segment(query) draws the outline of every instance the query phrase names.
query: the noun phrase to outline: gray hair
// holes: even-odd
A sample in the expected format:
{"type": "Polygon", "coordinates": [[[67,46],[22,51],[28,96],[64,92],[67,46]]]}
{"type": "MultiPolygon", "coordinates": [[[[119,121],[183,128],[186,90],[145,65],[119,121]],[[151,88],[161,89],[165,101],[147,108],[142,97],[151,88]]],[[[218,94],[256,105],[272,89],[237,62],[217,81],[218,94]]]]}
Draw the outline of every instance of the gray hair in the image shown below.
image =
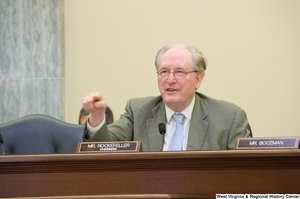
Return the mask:
{"type": "Polygon", "coordinates": [[[184,45],[185,44],[170,44],[172,45],[168,45],[159,50],[156,56],[155,62],[156,70],[158,71],[160,61],[163,54],[172,48],[185,48],[189,50],[192,53],[193,57],[192,66],[193,70],[202,72],[204,76],[205,74],[205,73],[207,62],[205,58],[201,52],[196,48],[184,45]]]}

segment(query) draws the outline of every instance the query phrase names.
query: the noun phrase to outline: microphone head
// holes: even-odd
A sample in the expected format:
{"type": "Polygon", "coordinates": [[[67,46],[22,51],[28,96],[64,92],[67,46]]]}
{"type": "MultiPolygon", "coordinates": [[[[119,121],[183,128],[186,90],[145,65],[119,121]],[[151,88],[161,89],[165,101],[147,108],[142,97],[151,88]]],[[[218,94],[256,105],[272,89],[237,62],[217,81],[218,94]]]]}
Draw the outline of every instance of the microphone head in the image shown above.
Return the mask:
{"type": "Polygon", "coordinates": [[[164,135],[166,131],[165,124],[163,123],[159,123],[158,127],[160,134],[164,135]]]}
{"type": "Polygon", "coordinates": [[[3,144],[3,139],[1,133],[0,136],[0,144],[3,144]]]}

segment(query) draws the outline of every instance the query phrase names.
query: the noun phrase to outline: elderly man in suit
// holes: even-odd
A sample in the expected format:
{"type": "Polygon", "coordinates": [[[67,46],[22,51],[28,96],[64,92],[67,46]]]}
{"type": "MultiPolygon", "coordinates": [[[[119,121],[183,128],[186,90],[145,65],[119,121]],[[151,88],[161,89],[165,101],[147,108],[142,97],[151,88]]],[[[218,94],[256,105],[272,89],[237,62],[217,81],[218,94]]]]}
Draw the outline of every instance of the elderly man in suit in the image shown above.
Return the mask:
{"type": "Polygon", "coordinates": [[[156,97],[150,97],[130,99],[126,106],[126,112],[117,120],[112,124],[106,126],[105,119],[105,112],[107,105],[105,99],[99,92],[91,93],[83,98],[83,108],[89,111],[90,113],[84,132],[83,137],[85,141],[141,141],[142,145],[144,151],[169,151],[192,150],[217,150],[234,149],[236,137],[250,137],[252,135],[245,111],[234,104],[219,100],[214,99],[195,91],[200,87],[206,68],[206,61],[201,52],[195,48],[179,44],[173,44],[162,48],[157,54],[155,62],[158,78],[158,84],[161,95],[156,97]],[[165,133],[160,134],[158,128],[159,123],[165,124],[165,133]]]}

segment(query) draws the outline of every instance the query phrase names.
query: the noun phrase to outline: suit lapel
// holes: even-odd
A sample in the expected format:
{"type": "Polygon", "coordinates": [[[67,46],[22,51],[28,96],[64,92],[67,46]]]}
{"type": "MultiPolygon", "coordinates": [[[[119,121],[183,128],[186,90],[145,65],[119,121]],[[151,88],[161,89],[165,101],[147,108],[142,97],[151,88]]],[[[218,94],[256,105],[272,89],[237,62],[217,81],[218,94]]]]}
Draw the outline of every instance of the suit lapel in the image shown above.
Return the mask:
{"type": "Polygon", "coordinates": [[[149,150],[152,151],[161,151],[163,146],[164,135],[162,135],[159,133],[158,126],[159,123],[164,123],[165,125],[167,121],[166,119],[165,106],[162,99],[162,101],[151,111],[153,118],[148,119],[146,120],[147,132],[149,140],[149,150]]]}
{"type": "Polygon", "coordinates": [[[204,104],[201,98],[196,94],[195,97],[195,103],[192,115],[189,132],[187,147],[187,150],[200,150],[204,142],[206,135],[208,127],[208,123],[204,120],[207,117],[208,113],[204,104]]]}

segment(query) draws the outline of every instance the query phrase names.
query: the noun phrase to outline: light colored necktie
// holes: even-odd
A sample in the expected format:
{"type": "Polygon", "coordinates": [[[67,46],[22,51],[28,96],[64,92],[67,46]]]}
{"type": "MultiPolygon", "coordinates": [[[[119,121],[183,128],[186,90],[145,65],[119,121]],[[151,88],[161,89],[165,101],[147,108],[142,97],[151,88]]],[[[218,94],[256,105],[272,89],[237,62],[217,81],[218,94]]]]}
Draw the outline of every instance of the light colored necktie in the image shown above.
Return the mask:
{"type": "Polygon", "coordinates": [[[172,117],[175,119],[176,123],[176,128],[173,135],[171,140],[169,144],[168,151],[175,151],[182,150],[183,132],[183,121],[185,117],[184,115],[180,113],[181,114],[176,114],[174,113],[172,117]]]}

